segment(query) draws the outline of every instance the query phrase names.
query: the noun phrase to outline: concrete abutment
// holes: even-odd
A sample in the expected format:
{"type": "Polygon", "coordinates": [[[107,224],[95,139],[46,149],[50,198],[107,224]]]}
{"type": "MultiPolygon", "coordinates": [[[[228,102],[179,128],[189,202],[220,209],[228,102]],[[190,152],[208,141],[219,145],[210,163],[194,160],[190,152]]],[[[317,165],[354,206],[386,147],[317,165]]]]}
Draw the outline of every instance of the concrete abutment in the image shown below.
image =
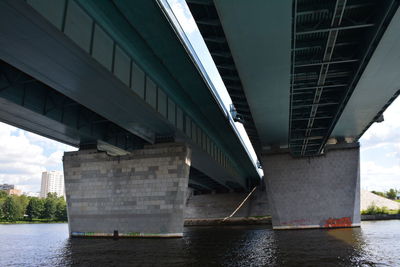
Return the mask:
{"type": "Polygon", "coordinates": [[[116,230],[119,236],[139,236],[178,237],[182,236],[184,217],[183,212],[185,204],[191,158],[191,150],[184,144],[171,143],[171,144],[150,145],[124,156],[111,156],[106,153],[95,150],[83,150],[75,152],[65,152],[63,160],[64,164],[65,186],[68,208],[69,230],[71,236],[114,236],[116,230]]]}
{"type": "Polygon", "coordinates": [[[323,156],[308,158],[294,158],[288,153],[266,155],[262,157],[272,217],[273,229],[293,229],[316,228],[351,227],[360,226],[360,209],[359,144],[331,145],[323,156]]]}

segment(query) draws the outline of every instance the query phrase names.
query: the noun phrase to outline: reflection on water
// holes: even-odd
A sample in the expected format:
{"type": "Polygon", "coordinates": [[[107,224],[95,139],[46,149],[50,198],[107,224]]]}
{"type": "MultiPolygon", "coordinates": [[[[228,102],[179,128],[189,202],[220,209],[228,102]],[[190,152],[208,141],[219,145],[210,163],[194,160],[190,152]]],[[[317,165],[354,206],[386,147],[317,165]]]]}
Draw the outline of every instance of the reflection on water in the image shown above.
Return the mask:
{"type": "Polygon", "coordinates": [[[257,226],[205,227],[187,227],[183,239],[121,239],[117,240],[103,239],[68,239],[66,224],[16,225],[0,225],[0,266],[68,266],[72,265],[81,266],[400,266],[400,220],[394,221],[362,222],[362,228],[326,230],[307,230],[273,231],[269,228],[257,226]]]}

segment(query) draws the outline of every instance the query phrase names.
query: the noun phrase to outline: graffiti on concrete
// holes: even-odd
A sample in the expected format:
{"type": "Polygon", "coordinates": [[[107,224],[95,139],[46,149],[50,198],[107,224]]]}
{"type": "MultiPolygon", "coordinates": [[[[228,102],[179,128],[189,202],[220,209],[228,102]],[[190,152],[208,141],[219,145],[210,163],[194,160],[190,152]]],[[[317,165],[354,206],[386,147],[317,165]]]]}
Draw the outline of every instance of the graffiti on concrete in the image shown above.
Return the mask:
{"type": "Polygon", "coordinates": [[[324,225],[323,227],[327,228],[344,227],[350,227],[352,226],[352,222],[351,217],[343,217],[341,218],[330,218],[326,220],[324,225]]]}

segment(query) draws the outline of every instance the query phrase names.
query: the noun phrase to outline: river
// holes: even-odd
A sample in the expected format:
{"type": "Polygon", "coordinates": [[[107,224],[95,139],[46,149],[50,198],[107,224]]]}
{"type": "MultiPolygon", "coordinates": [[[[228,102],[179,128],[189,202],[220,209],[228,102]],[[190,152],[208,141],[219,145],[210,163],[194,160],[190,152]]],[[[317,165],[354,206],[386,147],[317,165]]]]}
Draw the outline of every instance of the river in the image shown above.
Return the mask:
{"type": "Polygon", "coordinates": [[[184,238],[176,239],[86,239],[68,238],[68,224],[34,224],[0,225],[0,266],[126,266],[400,266],[400,220],[362,222],[362,228],[323,230],[308,230],[274,231],[269,227],[251,226],[197,227],[185,227],[184,238]]]}

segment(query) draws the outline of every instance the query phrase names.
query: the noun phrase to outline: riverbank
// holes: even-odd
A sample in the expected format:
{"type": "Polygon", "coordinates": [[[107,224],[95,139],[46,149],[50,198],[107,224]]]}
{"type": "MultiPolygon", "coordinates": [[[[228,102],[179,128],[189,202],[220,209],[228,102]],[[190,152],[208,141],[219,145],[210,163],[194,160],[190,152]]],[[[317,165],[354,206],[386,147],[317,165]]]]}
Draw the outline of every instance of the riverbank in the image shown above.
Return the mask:
{"type": "Polygon", "coordinates": [[[67,221],[63,221],[45,220],[18,220],[16,221],[0,221],[0,224],[41,224],[58,223],[67,223],[67,221]]]}
{"type": "Polygon", "coordinates": [[[361,215],[361,220],[363,221],[380,220],[393,220],[400,219],[400,214],[376,214],[372,215],[361,215]]]}
{"type": "MultiPolygon", "coordinates": [[[[200,219],[185,219],[184,226],[206,226],[229,225],[272,225],[272,220],[271,216],[265,216],[263,217],[250,217],[230,218],[224,221],[224,218],[200,219]]],[[[400,220],[400,214],[377,214],[375,215],[361,215],[361,221],[384,220],[400,220]]],[[[0,221],[0,224],[44,224],[63,223],[67,223],[67,221],[40,220],[39,220],[21,220],[17,221],[0,221]]]]}

